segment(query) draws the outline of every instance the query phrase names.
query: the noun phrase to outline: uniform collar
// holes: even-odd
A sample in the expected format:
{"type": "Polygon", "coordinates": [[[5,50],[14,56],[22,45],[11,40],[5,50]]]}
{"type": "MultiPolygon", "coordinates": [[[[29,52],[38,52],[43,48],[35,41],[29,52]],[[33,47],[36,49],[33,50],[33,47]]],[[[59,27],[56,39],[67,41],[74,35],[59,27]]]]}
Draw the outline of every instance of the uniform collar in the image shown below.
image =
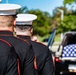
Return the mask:
{"type": "Polygon", "coordinates": [[[8,30],[2,30],[4,31],[0,30],[0,35],[13,35],[13,32],[12,32],[8,30]]]}
{"type": "Polygon", "coordinates": [[[16,35],[19,37],[23,39],[30,39],[30,37],[28,36],[20,35],[16,35]]]}

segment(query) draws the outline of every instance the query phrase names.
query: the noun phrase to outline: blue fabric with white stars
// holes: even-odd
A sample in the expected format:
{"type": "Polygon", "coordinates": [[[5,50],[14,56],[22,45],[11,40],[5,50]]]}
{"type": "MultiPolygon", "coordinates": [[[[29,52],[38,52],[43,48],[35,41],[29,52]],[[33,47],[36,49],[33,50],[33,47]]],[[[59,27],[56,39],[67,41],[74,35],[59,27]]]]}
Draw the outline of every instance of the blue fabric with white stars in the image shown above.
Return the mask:
{"type": "Polygon", "coordinates": [[[76,57],[76,44],[71,44],[66,46],[63,48],[62,54],[62,57],[76,57]]]}

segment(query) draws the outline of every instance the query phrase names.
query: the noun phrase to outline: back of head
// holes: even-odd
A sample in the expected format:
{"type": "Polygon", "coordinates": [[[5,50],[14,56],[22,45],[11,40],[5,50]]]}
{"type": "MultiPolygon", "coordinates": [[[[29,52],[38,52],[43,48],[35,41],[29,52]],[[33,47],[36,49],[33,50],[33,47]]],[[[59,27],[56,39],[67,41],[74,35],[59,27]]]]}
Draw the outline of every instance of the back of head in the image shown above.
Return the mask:
{"type": "Polygon", "coordinates": [[[12,26],[15,19],[14,17],[9,15],[10,16],[0,16],[0,26],[3,27],[10,26],[8,27],[12,26]]]}
{"type": "Polygon", "coordinates": [[[17,35],[21,32],[23,33],[19,35],[22,35],[24,32],[24,35],[26,35],[30,36],[32,32],[32,26],[33,20],[34,20],[38,17],[36,15],[32,14],[18,14],[16,20],[16,29],[17,35]]]}
{"type": "Polygon", "coordinates": [[[14,24],[13,23],[16,17],[16,10],[20,8],[21,8],[21,6],[17,4],[0,4],[0,8],[1,6],[0,11],[0,26],[4,26],[2,27],[6,26],[10,26],[14,24]]]}

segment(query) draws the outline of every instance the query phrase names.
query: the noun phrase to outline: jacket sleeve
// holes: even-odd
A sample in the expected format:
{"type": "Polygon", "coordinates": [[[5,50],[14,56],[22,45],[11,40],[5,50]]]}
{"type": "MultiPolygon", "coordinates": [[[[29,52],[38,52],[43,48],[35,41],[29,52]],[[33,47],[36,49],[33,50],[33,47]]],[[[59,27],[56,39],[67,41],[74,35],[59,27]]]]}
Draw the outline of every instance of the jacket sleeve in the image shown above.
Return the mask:
{"type": "Polygon", "coordinates": [[[47,53],[47,54],[44,65],[42,72],[42,75],[55,75],[55,70],[53,61],[51,52],[50,52],[48,48],[47,53]]]}
{"type": "Polygon", "coordinates": [[[6,74],[4,75],[18,75],[18,67],[17,56],[15,51],[13,47],[10,49],[10,52],[8,56],[7,67],[6,74]]]}
{"type": "Polygon", "coordinates": [[[34,59],[35,55],[33,49],[31,45],[30,44],[26,55],[25,58],[24,68],[23,75],[36,75],[36,72],[34,68],[34,59]]]}

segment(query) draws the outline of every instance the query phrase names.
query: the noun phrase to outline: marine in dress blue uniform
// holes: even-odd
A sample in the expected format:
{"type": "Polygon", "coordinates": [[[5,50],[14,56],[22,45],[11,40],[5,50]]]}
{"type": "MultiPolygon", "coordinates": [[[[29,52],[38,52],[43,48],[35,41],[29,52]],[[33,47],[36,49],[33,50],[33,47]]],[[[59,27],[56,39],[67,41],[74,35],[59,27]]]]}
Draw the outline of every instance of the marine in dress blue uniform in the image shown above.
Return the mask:
{"type": "Polygon", "coordinates": [[[22,6],[15,4],[0,4],[0,7],[3,7],[1,8],[0,9],[0,38],[1,38],[7,41],[13,45],[18,56],[19,61],[20,65],[19,69],[20,67],[20,73],[18,74],[23,75],[35,75],[35,74],[34,63],[33,65],[34,61],[34,52],[33,52],[31,44],[30,45],[27,41],[23,41],[22,39],[16,37],[15,38],[13,34],[15,23],[16,13],[16,9],[22,8],[20,7],[22,6]]]}
{"type": "Polygon", "coordinates": [[[18,37],[22,39],[27,40],[32,44],[33,48],[36,58],[36,60],[34,64],[36,71],[37,69],[38,75],[54,75],[55,73],[53,62],[52,58],[52,54],[50,52],[48,47],[38,42],[32,41],[31,42],[32,29],[33,31],[32,26],[32,24],[33,20],[34,20],[38,17],[36,15],[32,14],[18,14],[16,20],[16,33],[18,37]]]}

